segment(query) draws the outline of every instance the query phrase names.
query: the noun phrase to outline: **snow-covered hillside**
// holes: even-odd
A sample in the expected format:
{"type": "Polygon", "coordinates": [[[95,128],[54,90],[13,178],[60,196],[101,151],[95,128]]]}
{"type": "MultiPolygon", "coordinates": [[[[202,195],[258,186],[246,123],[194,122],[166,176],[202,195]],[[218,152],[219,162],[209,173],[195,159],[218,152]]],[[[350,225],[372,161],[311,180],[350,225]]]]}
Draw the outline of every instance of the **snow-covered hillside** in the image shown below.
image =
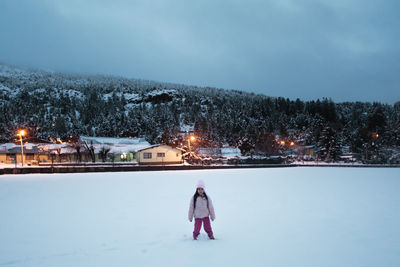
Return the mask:
{"type": "MultiPolygon", "coordinates": [[[[393,105],[377,103],[335,103],[330,99],[305,101],[271,97],[230,90],[203,87],[189,86],[109,76],[65,74],[45,71],[24,69],[0,63],[0,142],[12,142],[18,129],[24,128],[30,140],[46,140],[59,138],[65,142],[73,136],[143,137],[152,144],[160,142],[177,145],[182,143],[180,131],[185,125],[191,125],[199,139],[204,141],[201,147],[218,147],[225,144],[239,148],[242,154],[248,156],[295,155],[301,158],[311,153],[304,154],[304,150],[314,147],[312,158],[327,161],[340,161],[343,157],[369,163],[400,163],[398,155],[400,144],[399,124],[400,120],[400,102],[393,105]],[[292,152],[293,147],[284,144],[300,145],[300,149],[292,152]]],[[[191,148],[196,152],[196,146],[201,144],[197,141],[191,148]]]]}
{"type": "Polygon", "coordinates": [[[400,193],[400,168],[272,168],[265,169],[150,172],[72,174],[48,175],[17,175],[0,177],[0,266],[69,266],[121,266],[230,266],[319,267],[323,266],[352,267],[380,266],[391,267],[400,266],[400,193]],[[193,224],[187,221],[188,205],[198,179],[203,179],[206,184],[206,191],[212,199],[216,210],[216,219],[212,224],[216,240],[211,242],[203,231],[199,241],[192,240],[193,224]]]}

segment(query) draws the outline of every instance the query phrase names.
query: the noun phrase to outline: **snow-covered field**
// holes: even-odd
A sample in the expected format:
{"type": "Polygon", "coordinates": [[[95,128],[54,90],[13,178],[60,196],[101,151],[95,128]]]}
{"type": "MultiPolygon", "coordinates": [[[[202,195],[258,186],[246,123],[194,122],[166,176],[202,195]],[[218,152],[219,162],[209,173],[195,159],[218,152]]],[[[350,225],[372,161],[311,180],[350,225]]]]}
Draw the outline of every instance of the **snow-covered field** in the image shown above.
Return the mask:
{"type": "Polygon", "coordinates": [[[114,266],[287,266],[319,267],[326,266],[355,267],[400,266],[400,168],[308,168],[289,168],[151,172],[32,175],[0,176],[0,266],[47,266],[51,267],[114,266]],[[206,191],[212,199],[215,207],[216,219],[212,224],[216,240],[209,240],[202,229],[200,240],[192,241],[193,224],[187,221],[187,210],[198,179],[203,179],[206,184],[206,191]]]}

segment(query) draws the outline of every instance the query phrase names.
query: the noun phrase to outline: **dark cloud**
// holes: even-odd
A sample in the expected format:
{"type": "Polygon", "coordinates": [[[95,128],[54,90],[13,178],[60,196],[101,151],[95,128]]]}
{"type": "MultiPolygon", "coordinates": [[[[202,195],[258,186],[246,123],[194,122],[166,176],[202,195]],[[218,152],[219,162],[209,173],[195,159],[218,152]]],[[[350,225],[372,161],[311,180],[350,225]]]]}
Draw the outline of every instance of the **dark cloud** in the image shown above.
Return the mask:
{"type": "Polygon", "coordinates": [[[400,4],[394,0],[377,1],[345,0],[332,1],[320,0],[296,1],[292,0],[258,1],[187,1],[179,0],[161,1],[129,1],[125,0],[103,1],[76,0],[62,1],[39,0],[35,1],[25,1],[1,0],[0,5],[0,60],[14,64],[20,64],[61,71],[110,74],[130,77],[243,90],[274,96],[307,99],[330,97],[336,101],[378,101],[393,103],[400,100],[398,91],[400,80],[397,73],[400,69],[399,44],[399,18],[400,4]]]}

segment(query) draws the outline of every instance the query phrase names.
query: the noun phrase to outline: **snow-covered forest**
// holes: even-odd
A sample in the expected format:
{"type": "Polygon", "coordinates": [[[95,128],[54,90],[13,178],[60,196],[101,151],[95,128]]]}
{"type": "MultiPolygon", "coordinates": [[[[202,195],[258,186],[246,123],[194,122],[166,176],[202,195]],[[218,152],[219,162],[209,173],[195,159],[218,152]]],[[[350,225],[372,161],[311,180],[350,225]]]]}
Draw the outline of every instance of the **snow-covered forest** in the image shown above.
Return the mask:
{"type": "Polygon", "coordinates": [[[282,98],[277,98],[231,90],[191,86],[117,77],[76,75],[24,69],[0,63],[0,142],[8,142],[14,140],[16,131],[22,127],[29,130],[28,141],[56,139],[66,140],[71,136],[144,137],[151,143],[173,143],[177,141],[177,134],[185,125],[193,125],[196,134],[202,142],[210,144],[227,144],[241,148],[242,154],[263,155],[272,155],[280,152],[279,146],[276,142],[276,136],[289,140],[293,140],[302,145],[315,145],[318,149],[319,159],[332,161],[337,159],[346,146],[366,162],[383,163],[398,161],[398,149],[400,145],[400,101],[394,104],[350,102],[344,103],[335,103],[330,99],[318,99],[311,101],[293,100],[282,98]]]}

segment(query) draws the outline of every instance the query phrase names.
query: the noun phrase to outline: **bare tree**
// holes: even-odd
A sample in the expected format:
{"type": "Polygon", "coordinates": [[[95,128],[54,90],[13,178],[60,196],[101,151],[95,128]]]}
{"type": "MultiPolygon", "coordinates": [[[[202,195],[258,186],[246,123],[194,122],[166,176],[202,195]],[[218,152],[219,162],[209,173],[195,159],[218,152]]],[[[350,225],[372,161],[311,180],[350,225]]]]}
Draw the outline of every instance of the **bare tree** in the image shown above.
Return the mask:
{"type": "Polygon", "coordinates": [[[82,144],[80,138],[77,136],[72,136],[69,141],[69,146],[74,149],[76,150],[77,157],[77,161],[80,162],[82,161],[82,152],[81,154],[82,144]]]}
{"type": "Polygon", "coordinates": [[[86,151],[90,157],[93,163],[97,162],[96,161],[94,148],[93,143],[93,141],[90,142],[90,147],[86,141],[84,141],[83,144],[85,148],[86,151]]]}
{"type": "Polygon", "coordinates": [[[102,160],[102,162],[106,162],[107,158],[107,154],[109,153],[111,149],[108,147],[103,146],[103,148],[102,146],[99,152],[99,154],[102,160]]]}

